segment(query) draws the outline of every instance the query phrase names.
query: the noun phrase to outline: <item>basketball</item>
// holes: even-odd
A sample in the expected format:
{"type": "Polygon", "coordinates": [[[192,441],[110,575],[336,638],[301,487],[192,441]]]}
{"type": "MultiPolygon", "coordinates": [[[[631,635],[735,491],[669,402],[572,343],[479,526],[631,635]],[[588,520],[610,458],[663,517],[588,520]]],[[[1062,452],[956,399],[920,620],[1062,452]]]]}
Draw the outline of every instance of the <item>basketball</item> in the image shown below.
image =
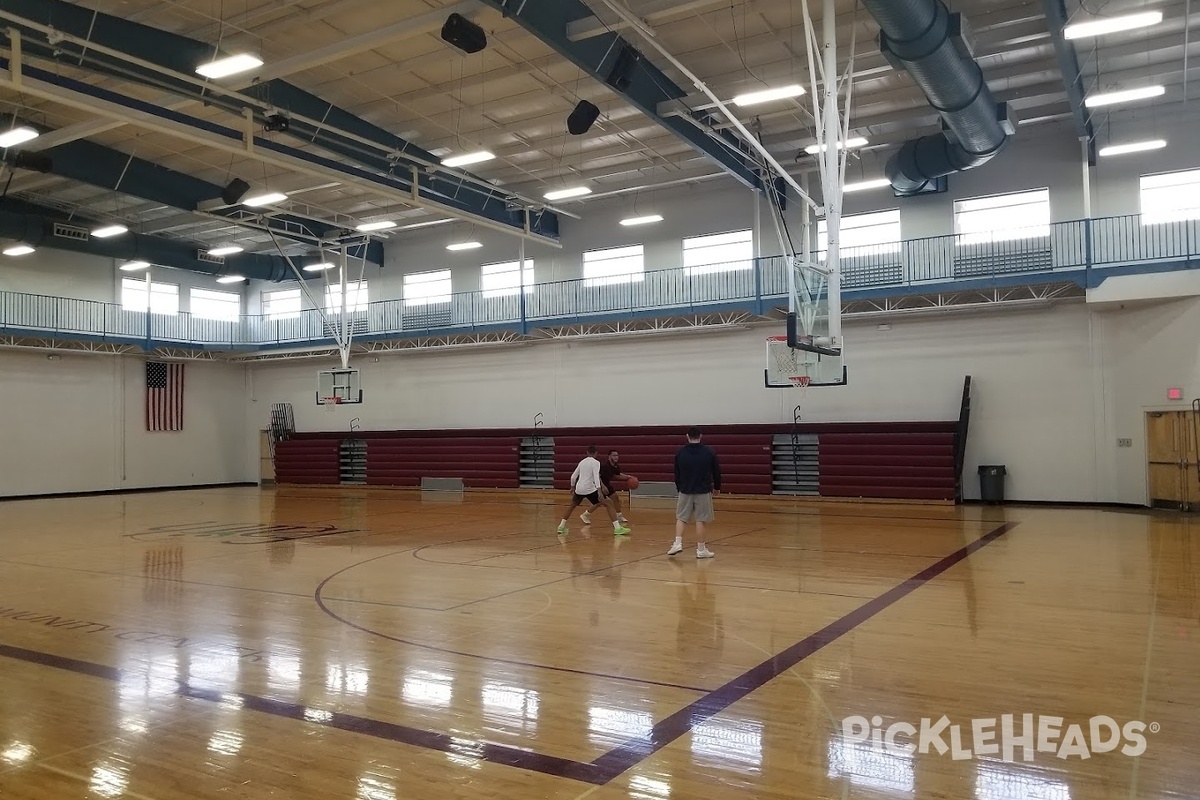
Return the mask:
{"type": "Polygon", "coordinates": [[[633,476],[627,477],[626,485],[627,489],[631,491],[637,489],[639,485],[639,479],[633,476]]]}

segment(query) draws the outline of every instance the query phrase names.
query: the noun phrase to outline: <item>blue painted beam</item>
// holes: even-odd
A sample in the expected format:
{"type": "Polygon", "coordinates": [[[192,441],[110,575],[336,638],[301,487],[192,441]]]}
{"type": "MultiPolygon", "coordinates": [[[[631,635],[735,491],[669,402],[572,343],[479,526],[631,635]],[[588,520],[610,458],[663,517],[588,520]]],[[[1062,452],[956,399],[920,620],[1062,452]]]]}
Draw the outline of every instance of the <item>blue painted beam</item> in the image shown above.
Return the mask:
{"type": "Polygon", "coordinates": [[[286,259],[279,256],[243,253],[225,257],[223,265],[206,262],[197,258],[198,245],[170,239],[131,232],[115,237],[100,239],[93,237],[83,240],[53,235],[53,227],[55,222],[82,228],[94,228],[95,221],[66,216],[57,211],[12,198],[0,198],[0,237],[35,246],[83,253],[126,261],[145,260],[157,265],[212,275],[240,275],[252,279],[278,282],[296,278],[286,259]]]}
{"type": "Polygon", "coordinates": [[[1071,107],[1078,137],[1087,141],[1088,164],[1093,167],[1096,162],[1095,134],[1090,115],[1084,103],[1083,80],[1075,46],[1065,38],[1064,31],[1068,21],[1068,16],[1064,0],[1043,0],[1043,6],[1067,96],[1071,107]]]}
{"type": "MultiPolygon", "coordinates": [[[[649,118],[710,159],[732,176],[750,188],[762,189],[762,181],[749,144],[727,130],[717,131],[718,141],[692,122],[678,116],[663,117],[658,114],[659,103],[683,99],[688,94],[638,52],[632,44],[614,32],[572,42],[568,36],[568,24],[595,15],[582,0],[480,0],[485,4],[500,11],[639,110],[649,118]],[[637,55],[622,77],[621,86],[614,85],[609,79],[622,56],[627,51],[637,55]]],[[[693,118],[702,126],[717,125],[720,121],[708,114],[698,114],[693,118]]]]}
{"type": "MultiPolygon", "coordinates": [[[[412,167],[417,167],[420,192],[427,202],[513,228],[515,234],[524,230],[525,214],[509,207],[507,193],[427,167],[422,161],[436,164],[438,159],[415,145],[280,79],[251,87],[246,93],[283,110],[336,126],[373,143],[382,153],[373,153],[361,143],[294,120],[289,134],[330,151],[350,162],[389,175],[389,183],[410,192],[412,167]]],[[[192,76],[196,67],[221,55],[212,45],[59,0],[0,0],[0,9],[57,30],[111,48],[167,70],[192,76]]],[[[28,52],[202,101],[241,116],[245,103],[204,89],[192,83],[67,42],[49,43],[47,36],[30,27],[17,25],[24,35],[24,49],[28,52]]],[[[542,212],[530,217],[530,232],[556,241],[558,237],[558,219],[552,212],[542,212]]],[[[265,124],[265,112],[255,108],[255,120],[265,124]]]]}
{"type": "MultiPolygon", "coordinates": [[[[219,198],[223,187],[96,143],[80,140],[43,151],[52,161],[50,173],[82,183],[111,190],[186,211],[196,211],[202,202],[219,198]]],[[[342,230],[334,226],[285,214],[264,217],[264,223],[282,223],[271,226],[278,237],[292,239],[288,226],[302,226],[316,238],[337,239],[342,230]]],[[[383,266],[384,252],[382,243],[376,240],[367,245],[366,259],[383,266]]],[[[221,216],[232,216],[237,207],[217,209],[211,213],[221,216]]],[[[349,251],[352,258],[362,258],[362,245],[356,245],[349,251]]],[[[311,245],[310,241],[301,238],[294,241],[311,245]]],[[[44,134],[48,131],[41,126],[35,126],[44,134]]]]}

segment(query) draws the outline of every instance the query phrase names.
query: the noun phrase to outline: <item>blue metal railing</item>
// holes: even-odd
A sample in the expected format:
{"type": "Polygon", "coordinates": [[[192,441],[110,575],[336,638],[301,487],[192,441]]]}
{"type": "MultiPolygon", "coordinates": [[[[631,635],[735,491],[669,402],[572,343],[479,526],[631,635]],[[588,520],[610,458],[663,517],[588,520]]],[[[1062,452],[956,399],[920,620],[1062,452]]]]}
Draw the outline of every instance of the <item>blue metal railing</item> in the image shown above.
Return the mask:
{"type": "MultiPolygon", "coordinates": [[[[1200,220],[1147,224],[1137,215],[1057,223],[1022,232],[941,236],[846,250],[841,263],[842,284],[846,297],[881,292],[920,292],[965,281],[1014,280],[1036,282],[1058,272],[1090,287],[1109,268],[1142,265],[1147,271],[1200,259],[1200,220]]],[[[477,291],[452,294],[448,302],[406,306],[401,299],[378,301],[348,315],[355,337],[394,338],[429,332],[458,332],[512,329],[598,318],[677,314],[736,308],[758,311],[781,302],[787,293],[786,260],[776,255],[734,265],[724,272],[676,268],[648,271],[629,280],[595,285],[581,278],[527,286],[524,295],[477,291]]],[[[232,349],[332,341],[339,316],[330,314],[328,322],[317,309],[281,317],[249,315],[227,320],[206,319],[187,313],[168,315],[126,310],[118,304],[0,291],[0,331],[45,337],[232,349]]]]}

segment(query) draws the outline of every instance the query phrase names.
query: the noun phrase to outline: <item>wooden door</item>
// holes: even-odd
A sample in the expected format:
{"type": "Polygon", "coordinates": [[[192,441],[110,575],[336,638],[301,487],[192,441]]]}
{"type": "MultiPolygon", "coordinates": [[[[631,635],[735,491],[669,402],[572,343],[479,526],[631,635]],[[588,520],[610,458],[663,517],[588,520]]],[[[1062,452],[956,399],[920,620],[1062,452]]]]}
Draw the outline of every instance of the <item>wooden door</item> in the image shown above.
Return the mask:
{"type": "Polygon", "coordinates": [[[1151,506],[1185,510],[1200,510],[1200,475],[1197,471],[1197,449],[1190,411],[1147,412],[1147,452],[1151,506]]]}
{"type": "Polygon", "coordinates": [[[268,431],[264,430],[260,432],[260,485],[270,485],[274,483],[275,478],[275,474],[270,440],[268,431]]]}

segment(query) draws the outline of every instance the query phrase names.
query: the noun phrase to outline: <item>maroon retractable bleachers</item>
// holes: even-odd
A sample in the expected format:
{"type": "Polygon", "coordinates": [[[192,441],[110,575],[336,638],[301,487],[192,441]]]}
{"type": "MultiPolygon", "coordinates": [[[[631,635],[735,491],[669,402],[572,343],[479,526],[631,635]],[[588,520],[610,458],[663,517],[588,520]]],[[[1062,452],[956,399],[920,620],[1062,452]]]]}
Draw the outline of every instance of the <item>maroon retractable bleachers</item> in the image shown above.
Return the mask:
{"type": "Polygon", "coordinates": [[[323,439],[312,438],[286,440],[275,444],[275,478],[278,483],[299,484],[336,484],[340,482],[340,440],[336,438],[323,439]]]}
{"type": "MultiPolygon", "coordinates": [[[[673,482],[674,454],[685,441],[678,431],[667,433],[655,432],[610,434],[601,429],[591,434],[555,435],[554,486],[561,489],[568,488],[570,477],[579,461],[585,456],[588,445],[595,444],[599,450],[598,456],[602,461],[611,449],[618,450],[623,471],[627,474],[636,475],[640,481],[673,482]]],[[[704,435],[704,442],[717,450],[722,473],[722,487],[724,491],[743,494],[770,494],[772,489],[771,460],[771,433],[715,433],[704,435]]]]}
{"type": "Polygon", "coordinates": [[[467,487],[484,488],[517,488],[519,484],[519,436],[504,436],[473,435],[469,436],[404,436],[367,438],[367,484],[372,485],[418,486],[422,478],[461,478],[467,487]]]}
{"type": "Polygon", "coordinates": [[[821,496],[942,500],[954,500],[956,492],[955,455],[955,434],[952,423],[946,423],[946,430],[903,431],[903,423],[873,425],[874,430],[818,434],[819,486],[821,496]]]}

